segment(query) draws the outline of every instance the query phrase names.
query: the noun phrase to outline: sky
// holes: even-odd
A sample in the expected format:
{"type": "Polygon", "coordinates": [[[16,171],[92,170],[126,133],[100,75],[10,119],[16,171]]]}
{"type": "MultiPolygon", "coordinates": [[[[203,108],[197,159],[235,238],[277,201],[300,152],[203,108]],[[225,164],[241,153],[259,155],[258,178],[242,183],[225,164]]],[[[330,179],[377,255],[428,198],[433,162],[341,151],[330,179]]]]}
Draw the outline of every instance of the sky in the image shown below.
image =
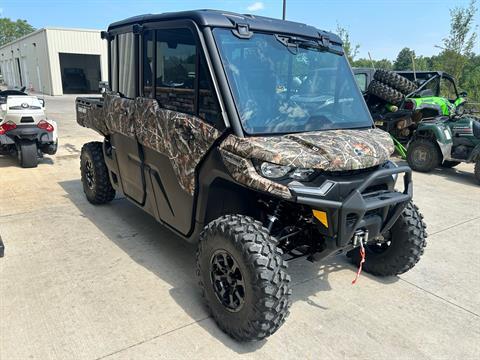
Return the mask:
{"type": "MultiPolygon", "coordinates": [[[[449,32],[449,9],[458,6],[467,6],[470,0],[287,0],[287,20],[302,22],[324,30],[335,31],[338,23],[349,31],[352,42],[360,45],[360,57],[368,57],[369,52],[374,59],[386,58],[393,61],[402,47],[410,47],[419,55],[431,56],[441,51],[434,45],[440,45],[449,32]]],[[[262,1],[250,0],[132,0],[77,0],[0,0],[0,17],[7,17],[13,20],[24,19],[36,28],[49,27],[63,27],[105,29],[110,23],[135,15],[197,9],[218,9],[278,18],[282,17],[282,0],[266,0],[262,1]]],[[[480,40],[473,51],[480,54],[480,40]]],[[[480,23],[480,14],[474,19],[478,27],[480,23]]]]}

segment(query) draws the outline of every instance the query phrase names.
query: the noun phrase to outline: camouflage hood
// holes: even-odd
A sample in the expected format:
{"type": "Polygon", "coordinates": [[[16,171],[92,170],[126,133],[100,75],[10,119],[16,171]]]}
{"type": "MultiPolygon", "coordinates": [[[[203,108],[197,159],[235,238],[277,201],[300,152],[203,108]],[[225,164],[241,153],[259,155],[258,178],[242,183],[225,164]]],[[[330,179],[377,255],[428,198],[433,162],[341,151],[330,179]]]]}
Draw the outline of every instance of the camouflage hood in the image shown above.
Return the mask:
{"type": "Polygon", "coordinates": [[[255,159],[298,168],[310,168],[328,171],[352,170],[372,167],[384,163],[394,151],[393,142],[388,133],[378,129],[366,129],[364,130],[342,130],[320,131],[279,136],[239,138],[233,135],[226,138],[219,147],[224,150],[247,159],[255,159]]]}

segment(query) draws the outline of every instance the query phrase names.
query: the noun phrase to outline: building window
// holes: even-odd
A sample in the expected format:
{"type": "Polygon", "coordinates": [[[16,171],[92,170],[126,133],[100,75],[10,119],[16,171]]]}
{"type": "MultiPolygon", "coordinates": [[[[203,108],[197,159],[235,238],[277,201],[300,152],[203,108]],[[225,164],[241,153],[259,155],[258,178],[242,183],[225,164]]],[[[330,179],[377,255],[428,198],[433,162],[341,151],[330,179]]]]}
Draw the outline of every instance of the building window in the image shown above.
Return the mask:
{"type": "Polygon", "coordinates": [[[196,49],[195,40],[192,32],[188,29],[157,30],[156,59],[156,97],[160,105],[164,108],[183,113],[196,114],[195,98],[196,56],[196,49]]]}
{"type": "Polygon", "coordinates": [[[123,96],[129,98],[134,98],[136,95],[135,79],[136,75],[135,42],[135,37],[133,33],[118,34],[118,47],[119,65],[119,69],[118,92],[123,96]]]}
{"type": "Polygon", "coordinates": [[[152,97],[153,87],[153,74],[154,70],[153,57],[154,48],[153,37],[153,31],[145,31],[143,37],[143,96],[148,97],[152,97]]]}

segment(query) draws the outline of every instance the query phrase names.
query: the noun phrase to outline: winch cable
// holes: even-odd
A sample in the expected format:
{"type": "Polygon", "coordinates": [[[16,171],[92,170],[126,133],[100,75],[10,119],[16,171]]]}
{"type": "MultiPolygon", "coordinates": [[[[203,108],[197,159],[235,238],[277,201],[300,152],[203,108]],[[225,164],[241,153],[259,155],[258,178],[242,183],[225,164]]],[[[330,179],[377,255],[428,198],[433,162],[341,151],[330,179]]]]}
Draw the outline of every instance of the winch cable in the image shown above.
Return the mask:
{"type": "Polygon", "coordinates": [[[352,285],[354,285],[357,281],[359,278],[362,271],[363,264],[365,261],[366,256],[365,251],[365,250],[362,239],[361,241],[360,239],[360,248],[359,248],[361,259],[356,275],[353,281],[352,280],[352,285]]]}

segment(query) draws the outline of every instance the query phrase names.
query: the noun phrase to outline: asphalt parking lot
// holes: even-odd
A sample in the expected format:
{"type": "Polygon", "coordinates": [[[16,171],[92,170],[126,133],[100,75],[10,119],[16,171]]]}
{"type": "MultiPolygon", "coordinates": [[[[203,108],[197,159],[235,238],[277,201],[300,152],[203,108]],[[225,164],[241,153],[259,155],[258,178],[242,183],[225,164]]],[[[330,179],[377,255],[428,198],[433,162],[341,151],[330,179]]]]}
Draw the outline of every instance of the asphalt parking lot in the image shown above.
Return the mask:
{"type": "Polygon", "coordinates": [[[95,133],[75,124],[74,96],[46,97],[48,116],[58,122],[61,147],[55,157],[46,157],[36,169],[20,169],[14,159],[0,156],[0,233],[6,246],[5,258],[0,258],[0,359],[90,359],[255,358],[270,359],[293,358],[324,359],[478,359],[480,354],[480,188],[473,176],[473,166],[463,164],[454,169],[443,169],[431,174],[414,173],[415,191],[414,199],[424,214],[430,236],[424,257],[413,270],[401,276],[384,279],[363,275],[356,286],[350,285],[356,270],[342,257],[335,257],[320,263],[310,263],[302,260],[289,264],[293,282],[293,305],[287,323],[275,334],[264,342],[241,344],[235,342],[219,330],[204,308],[195,279],[195,246],[184,242],[120,196],[109,205],[94,207],[85,200],[80,182],[79,155],[82,143],[101,138],[95,133]]]}

